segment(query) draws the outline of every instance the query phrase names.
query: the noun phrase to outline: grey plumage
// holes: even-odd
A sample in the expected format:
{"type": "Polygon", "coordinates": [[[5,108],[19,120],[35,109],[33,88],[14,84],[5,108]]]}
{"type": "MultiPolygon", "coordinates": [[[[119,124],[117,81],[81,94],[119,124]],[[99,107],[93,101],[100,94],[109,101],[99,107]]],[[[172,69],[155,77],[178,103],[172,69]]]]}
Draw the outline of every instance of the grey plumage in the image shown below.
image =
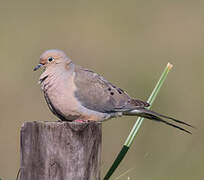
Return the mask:
{"type": "Polygon", "coordinates": [[[49,50],[41,55],[39,66],[38,64],[34,70],[40,69],[39,68],[44,66],[44,71],[40,78],[40,82],[42,89],[45,94],[46,101],[52,112],[62,120],[69,120],[67,121],[79,120],[88,121],[86,120],[101,121],[111,118],[116,117],[120,115],[135,116],[139,116],[156,121],[164,123],[186,132],[191,134],[191,132],[183,128],[164,120],[163,118],[166,118],[175,122],[192,127],[192,126],[182,121],[148,110],[149,104],[141,100],[135,99],[130,97],[126,92],[121,89],[116,87],[101,76],[94,72],[77,65],[73,64],[71,60],[66,56],[64,52],[57,50],[49,50]]]}

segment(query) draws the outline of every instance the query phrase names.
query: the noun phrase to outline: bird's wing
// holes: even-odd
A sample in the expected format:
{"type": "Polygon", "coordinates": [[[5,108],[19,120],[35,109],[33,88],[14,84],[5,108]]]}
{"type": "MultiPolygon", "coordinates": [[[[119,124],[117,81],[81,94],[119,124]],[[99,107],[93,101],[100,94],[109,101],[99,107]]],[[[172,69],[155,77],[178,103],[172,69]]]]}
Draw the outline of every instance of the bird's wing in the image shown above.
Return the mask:
{"type": "Polygon", "coordinates": [[[79,66],[75,66],[75,73],[74,82],[76,86],[75,96],[80,102],[83,106],[87,108],[95,111],[107,113],[112,112],[120,112],[129,111],[134,109],[137,107],[147,107],[150,105],[149,104],[140,100],[134,99],[133,99],[125,92],[121,89],[116,87],[106,80],[101,76],[89,70],[83,68],[79,66]]]}

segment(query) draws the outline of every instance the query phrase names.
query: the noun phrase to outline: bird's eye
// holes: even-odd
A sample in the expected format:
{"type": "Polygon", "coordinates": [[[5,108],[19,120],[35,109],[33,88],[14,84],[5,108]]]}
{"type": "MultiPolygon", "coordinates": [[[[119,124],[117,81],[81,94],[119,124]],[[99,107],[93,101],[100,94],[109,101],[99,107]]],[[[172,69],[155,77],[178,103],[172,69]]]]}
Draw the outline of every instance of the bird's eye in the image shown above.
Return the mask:
{"type": "Polygon", "coordinates": [[[53,57],[49,57],[48,60],[50,62],[54,60],[54,58],[53,57]]]}

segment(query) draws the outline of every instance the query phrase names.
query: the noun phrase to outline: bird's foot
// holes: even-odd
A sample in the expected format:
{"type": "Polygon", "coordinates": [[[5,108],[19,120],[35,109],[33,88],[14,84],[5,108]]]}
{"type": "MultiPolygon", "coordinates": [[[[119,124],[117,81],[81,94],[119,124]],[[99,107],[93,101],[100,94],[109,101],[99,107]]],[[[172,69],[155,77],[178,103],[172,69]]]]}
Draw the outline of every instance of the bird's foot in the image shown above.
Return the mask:
{"type": "Polygon", "coordinates": [[[73,120],[75,121],[73,122],[84,123],[89,121],[79,119],[75,119],[77,120],[73,120]]]}

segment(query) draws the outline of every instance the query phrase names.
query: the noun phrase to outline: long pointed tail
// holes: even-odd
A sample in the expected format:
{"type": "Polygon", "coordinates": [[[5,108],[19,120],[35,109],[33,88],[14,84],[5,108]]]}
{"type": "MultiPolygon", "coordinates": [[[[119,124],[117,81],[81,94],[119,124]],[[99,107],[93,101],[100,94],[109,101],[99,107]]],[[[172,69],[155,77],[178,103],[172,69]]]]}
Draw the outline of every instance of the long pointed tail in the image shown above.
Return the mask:
{"type": "Polygon", "coordinates": [[[179,120],[175,119],[171,117],[160,114],[144,108],[137,108],[137,109],[127,112],[124,113],[124,115],[133,116],[138,116],[146,118],[152,120],[156,121],[161,122],[168,125],[181,130],[186,132],[190,134],[192,134],[191,132],[183,128],[173,124],[161,118],[165,118],[181,124],[194,128],[193,126],[189,124],[179,120]]]}

